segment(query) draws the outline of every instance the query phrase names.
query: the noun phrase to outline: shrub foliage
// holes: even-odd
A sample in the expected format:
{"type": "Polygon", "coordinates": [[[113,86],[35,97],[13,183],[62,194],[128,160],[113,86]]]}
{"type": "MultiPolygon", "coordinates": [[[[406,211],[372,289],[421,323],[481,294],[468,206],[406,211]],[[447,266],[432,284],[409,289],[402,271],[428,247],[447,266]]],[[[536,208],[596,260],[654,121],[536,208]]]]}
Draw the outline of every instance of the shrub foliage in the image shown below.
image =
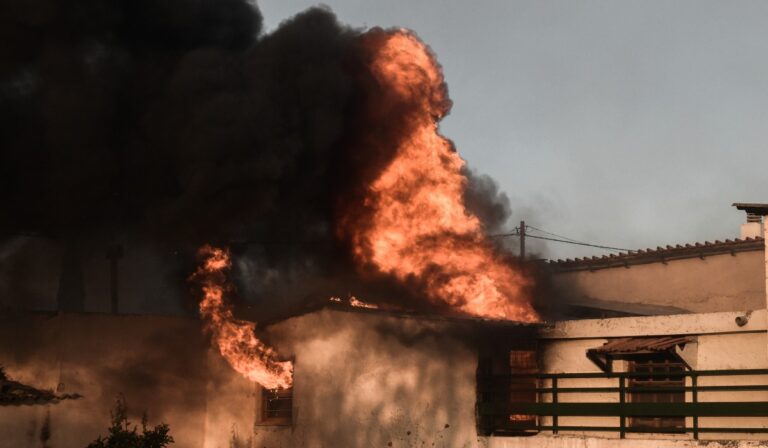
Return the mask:
{"type": "Polygon", "coordinates": [[[115,407],[111,413],[111,425],[108,430],[108,435],[105,439],[100,436],[93,442],[88,445],[87,448],[164,448],[175,442],[169,434],[170,430],[168,425],[164,423],[158,425],[153,428],[148,428],[146,414],[142,417],[141,428],[142,430],[140,434],[138,430],[138,425],[131,425],[127,416],[127,408],[124,400],[122,397],[117,400],[115,407]]]}

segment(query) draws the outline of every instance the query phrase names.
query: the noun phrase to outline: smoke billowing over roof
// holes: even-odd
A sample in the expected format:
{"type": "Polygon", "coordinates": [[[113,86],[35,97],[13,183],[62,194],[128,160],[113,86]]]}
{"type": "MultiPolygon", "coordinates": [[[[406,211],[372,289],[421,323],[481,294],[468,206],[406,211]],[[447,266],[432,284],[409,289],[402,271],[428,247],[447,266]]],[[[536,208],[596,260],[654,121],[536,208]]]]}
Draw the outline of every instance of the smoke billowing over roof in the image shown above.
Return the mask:
{"type": "MultiPolygon", "coordinates": [[[[361,31],[345,27],[325,8],[314,8],[299,14],[270,34],[263,34],[261,14],[252,3],[243,0],[83,1],[67,4],[51,0],[19,2],[3,1],[0,22],[4,44],[0,50],[0,168],[2,213],[0,227],[3,245],[22,234],[35,234],[63,246],[100,246],[116,241],[149,248],[170,267],[168,275],[183,288],[182,277],[190,272],[194,249],[204,243],[230,244],[239,260],[236,266],[243,295],[286,300],[312,294],[347,293],[365,283],[383,295],[405,294],[404,289],[385,278],[360,280],[355,272],[348,247],[335,230],[341,206],[363,198],[362,186],[368,185],[390,161],[408,117],[407,103],[380,110],[388,95],[365,69],[367,56],[358,38],[361,31]]],[[[508,216],[508,202],[489,178],[469,176],[466,204],[491,229],[502,225],[508,216]]]]}

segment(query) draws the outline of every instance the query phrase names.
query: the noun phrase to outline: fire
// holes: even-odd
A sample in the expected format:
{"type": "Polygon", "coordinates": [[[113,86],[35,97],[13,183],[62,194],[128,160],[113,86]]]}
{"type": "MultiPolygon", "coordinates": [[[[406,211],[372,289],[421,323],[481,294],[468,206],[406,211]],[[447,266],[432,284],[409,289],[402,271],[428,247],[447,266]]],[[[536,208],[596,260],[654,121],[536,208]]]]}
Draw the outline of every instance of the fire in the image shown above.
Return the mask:
{"type": "MultiPolygon", "coordinates": [[[[359,299],[354,296],[350,296],[348,300],[348,304],[352,307],[360,308],[373,309],[379,309],[378,305],[366,302],[359,299]]],[[[342,298],[333,296],[335,297],[329,297],[329,301],[337,303],[343,303],[342,298]]]]}
{"type": "Polygon", "coordinates": [[[212,337],[212,341],[218,348],[221,354],[235,370],[250,380],[258,383],[268,389],[289,388],[292,384],[293,365],[290,361],[278,361],[276,352],[257,338],[255,334],[255,323],[234,318],[231,306],[225,300],[225,293],[232,289],[225,276],[231,265],[230,255],[227,250],[206,245],[199,250],[204,260],[191,279],[201,284],[203,296],[199,306],[200,313],[205,322],[205,327],[212,337]]]}
{"type": "Polygon", "coordinates": [[[395,157],[368,189],[364,205],[371,215],[363,226],[344,221],[342,233],[348,233],[356,259],[404,282],[416,283],[430,300],[443,302],[465,313],[477,316],[531,322],[539,319],[528,297],[531,281],[523,273],[504,260],[493,248],[478,218],[468,211],[463,201],[467,178],[461,173],[465,163],[455,151],[451,142],[438,133],[438,121],[448,113],[451,105],[440,67],[430,50],[413,34],[405,30],[390,32],[374,30],[369,35],[372,58],[370,69],[377,82],[404,104],[411,105],[406,134],[400,138],[395,157]]]}

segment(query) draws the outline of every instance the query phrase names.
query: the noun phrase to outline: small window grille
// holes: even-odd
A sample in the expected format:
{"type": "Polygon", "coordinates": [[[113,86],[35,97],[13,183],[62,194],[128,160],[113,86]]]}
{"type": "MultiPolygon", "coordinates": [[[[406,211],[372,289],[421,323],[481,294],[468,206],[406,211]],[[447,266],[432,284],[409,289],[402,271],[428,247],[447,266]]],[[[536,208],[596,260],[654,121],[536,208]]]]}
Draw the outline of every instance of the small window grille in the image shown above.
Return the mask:
{"type": "Polygon", "coordinates": [[[261,424],[272,425],[289,425],[292,423],[293,407],[293,388],[283,389],[268,389],[262,388],[261,393],[261,424]]]}
{"type": "MultiPolygon", "coordinates": [[[[631,378],[629,382],[630,387],[681,388],[685,386],[684,376],[675,374],[685,372],[685,366],[681,363],[671,359],[667,356],[662,354],[639,356],[629,360],[630,372],[663,374],[659,376],[637,377],[631,378]]],[[[630,393],[630,401],[637,403],[685,403],[685,390],[671,390],[669,391],[634,391],[630,393]]],[[[633,428],[650,429],[679,429],[684,432],[685,424],[685,417],[643,417],[630,417],[629,426],[633,428]]]]}

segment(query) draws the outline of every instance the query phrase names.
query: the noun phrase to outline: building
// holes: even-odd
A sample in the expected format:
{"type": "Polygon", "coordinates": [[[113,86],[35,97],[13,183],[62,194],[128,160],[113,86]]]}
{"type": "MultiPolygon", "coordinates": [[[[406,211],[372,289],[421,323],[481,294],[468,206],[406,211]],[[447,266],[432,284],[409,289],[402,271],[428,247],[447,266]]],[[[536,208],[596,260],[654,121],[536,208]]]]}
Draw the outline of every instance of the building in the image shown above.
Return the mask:
{"type": "Polygon", "coordinates": [[[13,378],[58,391],[79,394],[83,397],[49,406],[0,407],[0,435],[14,447],[36,447],[45,421],[52,446],[81,447],[105,432],[109,422],[109,412],[117,396],[123,396],[136,422],[145,411],[152,422],[168,422],[178,447],[229,447],[234,437],[243,446],[409,446],[419,441],[432,446],[476,446],[478,438],[475,416],[477,366],[480,358],[497,373],[510,374],[507,355],[511,349],[532,351],[536,327],[503,322],[418,316],[332,305],[273,325],[265,331],[270,343],[295,361],[295,384],[287,396],[260,389],[234,372],[216,352],[210,351],[196,319],[102,314],[38,313],[2,317],[0,324],[0,358],[13,378]]]}
{"type": "Polygon", "coordinates": [[[294,388],[280,391],[263,390],[234,372],[208,344],[195,318],[87,313],[4,311],[0,314],[0,362],[14,381],[80,398],[44,405],[0,406],[0,439],[15,447],[38,447],[43,439],[57,447],[81,447],[104,433],[109,422],[109,411],[118,395],[124,397],[135,422],[146,411],[150,424],[168,422],[177,446],[196,448],[255,447],[460,447],[464,448],[581,447],[767,447],[768,421],[768,329],[765,295],[766,265],[762,237],[752,234],[738,240],[646,251],[618,256],[553,263],[561,291],[568,290],[571,310],[578,318],[536,325],[478,319],[437,317],[349,306],[336,301],[260,329],[269,344],[294,362],[294,388]]]}
{"type": "MultiPolygon", "coordinates": [[[[607,317],[751,310],[766,308],[766,261],[760,211],[749,209],[746,223],[741,226],[740,238],[721,241],[685,244],[596,257],[549,261],[547,265],[553,273],[553,282],[558,295],[569,307],[567,314],[574,317],[607,317]]],[[[760,204],[734,204],[743,209],[751,205],[759,208],[760,204]]]]}
{"type": "Polygon", "coordinates": [[[237,446],[278,447],[382,446],[493,447],[546,446],[644,446],[674,439],[677,446],[694,446],[706,439],[742,439],[733,446],[755,446],[768,430],[768,351],[765,344],[766,316],[763,310],[746,315],[732,312],[565,321],[542,327],[471,319],[446,319],[332,305],[273,325],[265,330],[270,343],[294,360],[295,382],[292,391],[265,391],[236,374],[204,341],[197,320],[177,318],[99,314],[36,314],[3,319],[1,341],[22,340],[28,345],[2,343],[0,357],[17,380],[83,397],[47,406],[0,406],[0,434],[15,447],[36,447],[45,423],[52,446],[81,447],[105,432],[114,398],[123,395],[135,421],[146,411],[151,422],[168,422],[178,446],[207,448],[237,446]],[[666,368],[662,384],[645,377],[646,387],[688,387],[684,391],[656,392],[657,403],[690,405],[683,412],[701,413],[697,416],[647,416],[644,421],[625,413],[636,411],[638,396],[631,388],[641,386],[622,372],[653,367],[654,360],[666,368]],[[620,398],[620,381],[625,381],[624,404],[620,398]],[[648,434],[647,425],[667,433],[648,434]]]}

